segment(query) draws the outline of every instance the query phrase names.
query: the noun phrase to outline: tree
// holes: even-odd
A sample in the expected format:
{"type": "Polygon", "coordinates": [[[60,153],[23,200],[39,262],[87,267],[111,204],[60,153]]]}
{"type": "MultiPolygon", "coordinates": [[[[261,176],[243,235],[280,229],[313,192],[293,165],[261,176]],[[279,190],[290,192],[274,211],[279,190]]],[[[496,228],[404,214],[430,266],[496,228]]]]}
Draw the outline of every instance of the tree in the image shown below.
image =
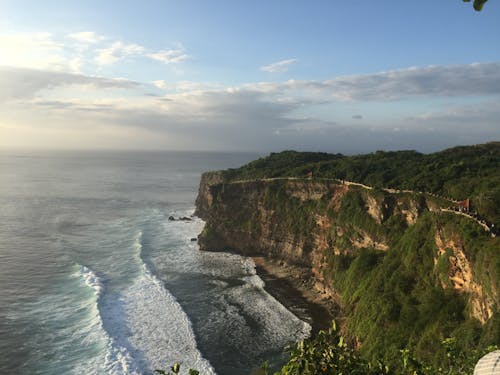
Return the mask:
{"type": "MultiPolygon", "coordinates": [[[[476,11],[481,11],[484,5],[488,0],[474,0],[473,6],[476,11]]],[[[469,2],[472,0],[462,0],[465,2],[469,2]]]]}

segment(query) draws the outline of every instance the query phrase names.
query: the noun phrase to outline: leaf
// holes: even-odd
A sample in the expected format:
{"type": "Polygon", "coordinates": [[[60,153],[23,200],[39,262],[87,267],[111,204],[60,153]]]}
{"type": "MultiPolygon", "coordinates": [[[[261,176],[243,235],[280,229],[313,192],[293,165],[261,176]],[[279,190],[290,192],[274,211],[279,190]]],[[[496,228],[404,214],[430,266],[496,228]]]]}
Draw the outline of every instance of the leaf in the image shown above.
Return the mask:
{"type": "Polygon", "coordinates": [[[176,362],[171,368],[174,373],[174,374],[178,374],[180,370],[180,363],[178,362],[176,362]]]}
{"type": "Polygon", "coordinates": [[[488,0],[475,0],[473,6],[476,11],[481,11],[484,5],[487,1],[488,0]]]}
{"type": "MultiPolygon", "coordinates": [[[[476,11],[481,11],[484,5],[488,0],[474,0],[473,7],[476,11]]],[[[465,2],[469,2],[472,0],[462,0],[465,2]]]]}

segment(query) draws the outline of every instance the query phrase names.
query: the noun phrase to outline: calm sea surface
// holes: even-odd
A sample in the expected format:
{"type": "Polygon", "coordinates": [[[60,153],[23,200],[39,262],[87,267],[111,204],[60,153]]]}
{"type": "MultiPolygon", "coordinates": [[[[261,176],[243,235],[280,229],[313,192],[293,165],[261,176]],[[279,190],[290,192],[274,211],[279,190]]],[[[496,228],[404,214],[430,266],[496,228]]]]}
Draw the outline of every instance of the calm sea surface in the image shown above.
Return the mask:
{"type": "Polygon", "coordinates": [[[75,153],[65,152],[11,153],[1,152],[0,157],[0,374],[151,374],[155,368],[166,367],[176,361],[200,370],[202,374],[236,375],[248,373],[266,359],[278,365],[283,359],[282,350],[286,345],[307,335],[311,328],[287,310],[265,291],[251,259],[224,253],[201,253],[193,239],[203,229],[203,222],[195,217],[190,221],[168,221],[169,216],[182,217],[192,215],[200,176],[203,171],[239,166],[258,156],[247,154],[167,152],[163,153],[119,152],[75,153]]]}

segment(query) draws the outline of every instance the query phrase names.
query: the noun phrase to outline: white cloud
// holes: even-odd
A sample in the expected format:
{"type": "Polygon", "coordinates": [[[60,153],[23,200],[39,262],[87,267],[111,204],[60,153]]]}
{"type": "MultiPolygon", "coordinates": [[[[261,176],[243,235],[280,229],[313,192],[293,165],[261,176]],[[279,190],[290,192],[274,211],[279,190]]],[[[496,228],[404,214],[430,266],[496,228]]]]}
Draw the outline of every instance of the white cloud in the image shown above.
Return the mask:
{"type": "Polygon", "coordinates": [[[108,89],[132,89],[138,87],[138,83],[129,80],[87,76],[80,74],[54,71],[12,67],[0,67],[0,103],[12,100],[22,100],[36,96],[40,91],[68,86],[81,86],[93,88],[108,89]]]}
{"type": "Polygon", "coordinates": [[[163,90],[169,88],[170,86],[171,85],[164,80],[156,80],[151,82],[156,87],[163,90]]]}
{"type": "Polygon", "coordinates": [[[431,66],[426,67],[410,68],[372,74],[341,77],[323,82],[324,86],[329,90],[335,98],[342,100],[378,100],[382,101],[397,100],[407,97],[424,96],[452,96],[500,94],[500,63],[478,63],[466,65],[431,66]]]}
{"type": "Polygon", "coordinates": [[[184,81],[168,82],[164,80],[156,80],[151,82],[154,86],[162,90],[180,92],[202,91],[215,90],[223,88],[220,84],[209,83],[192,81],[184,81]]]}
{"type": "Polygon", "coordinates": [[[50,33],[0,33],[0,66],[6,66],[78,73],[100,66],[111,65],[128,58],[143,57],[166,64],[178,64],[189,58],[181,45],[176,49],[158,51],[150,50],[143,46],[135,43],[127,43],[120,41],[109,41],[103,46],[102,42],[109,39],[93,31],[81,31],[64,35],[56,36],[50,33]]]}
{"type": "Polygon", "coordinates": [[[261,66],[260,70],[272,73],[279,73],[288,71],[289,67],[293,64],[297,62],[298,60],[293,58],[293,59],[282,60],[265,66],[261,66]]]}
{"type": "Polygon", "coordinates": [[[92,31],[82,31],[80,32],[72,33],[68,35],[68,37],[82,43],[89,44],[94,44],[99,42],[105,39],[106,38],[92,31]]]}
{"type": "Polygon", "coordinates": [[[63,54],[64,50],[64,46],[54,40],[52,34],[48,33],[16,33],[14,34],[0,34],[0,66],[12,66],[56,70],[69,70],[68,62],[63,54]]]}
{"type": "Polygon", "coordinates": [[[166,50],[148,54],[147,56],[154,60],[160,61],[165,64],[174,64],[182,62],[188,59],[190,56],[185,53],[183,49],[172,49],[170,50],[166,50]]]}
{"type": "Polygon", "coordinates": [[[99,50],[99,53],[95,60],[98,65],[108,65],[113,64],[122,59],[129,57],[141,55],[145,52],[145,48],[137,44],[126,44],[122,42],[118,41],[113,43],[112,45],[106,48],[99,50]]]}
{"type": "Polygon", "coordinates": [[[290,80],[283,82],[262,82],[245,86],[250,89],[254,89],[272,95],[294,95],[321,101],[395,101],[407,98],[418,97],[449,97],[479,95],[495,95],[500,94],[500,63],[476,63],[465,65],[452,65],[409,68],[378,73],[337,77],[333,79],[321,81],[305,80],[290,80]]]}

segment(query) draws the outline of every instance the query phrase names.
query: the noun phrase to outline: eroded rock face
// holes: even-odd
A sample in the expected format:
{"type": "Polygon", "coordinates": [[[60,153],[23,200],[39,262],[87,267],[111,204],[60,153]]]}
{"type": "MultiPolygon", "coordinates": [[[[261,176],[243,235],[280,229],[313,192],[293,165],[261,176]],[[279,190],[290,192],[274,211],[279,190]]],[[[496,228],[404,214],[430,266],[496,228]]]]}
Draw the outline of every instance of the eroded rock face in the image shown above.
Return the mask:
{"type": "Polygon", "coordinates": [[[224,182],[224,178],[222,172],[218,171],[214,172],[207,172],[202,175],[199,187],[198,195],[195,203],[196,207],[195,215],[202,217],[210,208],[212,204],[213,200],[213,196],[210,190],[211,187],[224,182]]]}
{"type": "Polygon", "coordinates": [[[401,203],[401,212],[405,219],[408,226],[409,225],[410,226],[415,224],[418,218],[419,214],[419,208],[418,208],[416,203],[412,201],[409,205],[408,207],[404,207],[401,203]]]}
{"type": "MultiPolygon", "coordinates": [[[[443,232],[438,230],[435,236],[436,245],[438,250],[435,260],[435,264],[437,264],[439,257],[448,256],[448,277],[452,288],[462,293],[468,293],[470,301],[471,315],[484,324],[493,314],[494,300],[485,294],[482,287],[478,282],[472,269],[471,264],[466,255],[463,244],[460,240],[447,237],[443,232]]],[[[447,288],[448,284],[442,281],[442,287],[447,288]]]]}
{"type": "MultiPolygon", "coordinates": [[[[224,180],[222,173],[207,173],[203,175],[196,204],[196,214],[206,221],[205,229],[198,239],[201,249],[213,251],[232,251],[240,254],[264,256],[291,265],[307,268],[314,279],[311,285],[323,294],[331,296],[339,295],[333,288],[328,260],[334,255],[354,256],[363,248],[387,252],[394,243],[376,228],[399,221],[402,229],[415,225],[424,211],[433,211],[435,204],[423,196],[408,194],[368,191],[360,187],[328,182],[285,180],[264,180],[232,183],[224,180]],[[362,221],[349,220],[346,201],[355,202],[365,215],[362,221]]],[[[459,239],[448,238],[438,231],[435,238],[437,248],[436,263],[448,251],[448,281],[441,284],[445,288],[452,288],[460,293],[466,293],[469,297],[468,312],[484,324],[492,315],[498,299],[487,294],[475,276],[466,251],[459,239]]]]}
{"type": "Polygon", "coordinates": [[[326,184],[317,182],[310,183],[298,182],[292,180],[286,184],[287,194],[292,197],[298,198],[302,202],[309,200],[318,200],[322,198],[328,191],[328,187],[326,184]]]}
{"type": "Polygon", "coordinates": [[[368,214],[379,224],[384,220],[384,217],[382,208],[375,198],[369,195],[367,195],[366,200],[366,206],[368,214]]]}
{"type": "Polygon", "coordinates": [[[378,241],[374,239],[366,232],[361,231],[352,241],[352,245],[356,248],[358,249],[363,248],[373,248],[377,250],[386,251],[390,248],[389,247],[386,243],[378,241]]]}

